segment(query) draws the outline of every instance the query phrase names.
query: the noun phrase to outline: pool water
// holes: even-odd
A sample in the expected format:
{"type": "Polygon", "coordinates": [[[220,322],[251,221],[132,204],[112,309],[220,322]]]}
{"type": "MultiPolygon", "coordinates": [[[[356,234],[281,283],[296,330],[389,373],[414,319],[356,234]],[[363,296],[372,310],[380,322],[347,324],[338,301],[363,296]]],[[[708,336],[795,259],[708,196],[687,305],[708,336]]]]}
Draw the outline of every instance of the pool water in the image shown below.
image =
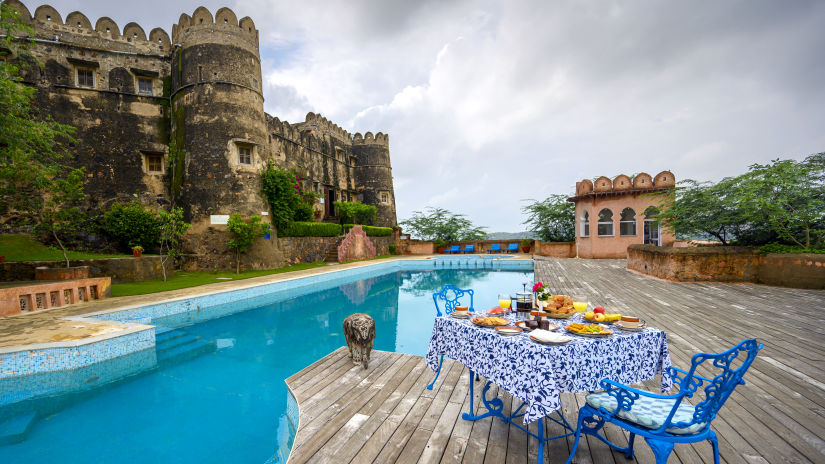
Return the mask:
{"type": "Polygon", "coordinates": [[[213,319],[185,326],[189,318],[175,316],[152,322],[157,325],[178,328],[205,341],[215,341],[216,350],[187,361],[130,378],[67,401],[65,397],[56,397],[46,416],[37,418],[23,443],[0,446],[0,463],[93,462],[222,462],[257,463],[286,461],[295,427],[287,420],[287,391],[284,379],[346,343],[341,329],[343,318],[358,311],[370,314],[376,321],[375,349],[419,355],[425,355],[435,317],[432,294],[448,283],[475,290],[474,307],[485,310],[496,305],[499,292],[521,292],[523,282],[533,282],[533,272],[474,270],[437,270],[433,271],[397,271],[213,319]]]}

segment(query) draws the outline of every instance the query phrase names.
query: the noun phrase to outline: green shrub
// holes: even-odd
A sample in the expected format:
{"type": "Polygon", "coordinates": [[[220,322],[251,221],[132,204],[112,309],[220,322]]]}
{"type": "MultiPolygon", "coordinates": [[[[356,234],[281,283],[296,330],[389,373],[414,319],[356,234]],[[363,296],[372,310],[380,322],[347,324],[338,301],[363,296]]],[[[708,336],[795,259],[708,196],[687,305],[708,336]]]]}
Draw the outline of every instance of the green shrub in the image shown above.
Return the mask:
{"type": "Polygon", "coordinates": [[[372,222],[377,215],[377,207],[370,205],[366,205],[358,201],[348,202],[335,201],[333,204],[338,216],[342,223],[346,223],[353,222],[359,224],[367,224],[372,222]]]}
{"type": "Polygon", "coordinates": [[[397,245],[395,244],[389,244],[388,249],[389,247],[389,253],[393,255],[395,255],[397,250],[397,245]]]}
{"type": "Polygon", "coordinates": [[[283,229],[279,230],[279,237],[324,237],[339,236],[341,233],[341,227],[339,224],[318,222],[312,222],[290,221],[283,229]]]}
{"type": "Polygon", "coordinates": [[[759,248],[759,252],[762,254],[775,253],[802,253],[825,254],[825,248],[811,249],[807,249],[802,247],[778,243],[769,243],[771,244],[764,245],[759,248]]]}
{"type": "Polygon", "coordinates": [[[312,221],[314,213],[313,208],[311,204],[306,202],[299,202],[295,207],[293,213],[292,221],[312,221]]]}
{"type": "Polygon", "coordinates": [[[279,230],[285,227],[288,222],[298,220],[312,220],[311,203],[314,199],[314,195],[308,192],[304,192],[302,186],[302,177],[297,171],[283,169],[269,163],[266,168],[261,174],[263,196],[268,200],[272,214],[272,223],[279,230]],[[309,216],[306,215],[306,209],[303,205],[309,203],[309,216]]]}
{"type": "Polygon", "coordinates": [[[134,246],[140,245],[149,250],[155,249],[159,239],[160,225],[154,213],[144,209],[139,203],[132,203],[126,204],[116,203],[105,213],[103,221],[103,230],[112,238],[116,240],[122,250],[129,250],[134,246]]]}
{"type": "MultiPolygon", "coordinates": [[[[384,236],[388,236],[392,235],[393,229],[389,227],[381,227],[361,225],[367,236],[377,236],[379,237],[384,236]]],[[[343,227],[344,233],[348,233],[350,229],[355,225],[352,224],[344,224],[343,227]]]]}

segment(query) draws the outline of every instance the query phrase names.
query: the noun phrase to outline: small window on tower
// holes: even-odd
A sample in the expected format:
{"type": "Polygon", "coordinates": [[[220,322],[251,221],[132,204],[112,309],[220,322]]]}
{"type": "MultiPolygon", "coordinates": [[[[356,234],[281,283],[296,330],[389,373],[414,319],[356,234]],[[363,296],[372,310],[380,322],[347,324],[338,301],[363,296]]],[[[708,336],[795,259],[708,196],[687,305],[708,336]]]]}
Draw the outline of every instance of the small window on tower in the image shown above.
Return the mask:
{"type": "Polygon", "coordinates": [[[77,68],[77,85],[80,87],[93,88],[95,87],[94,78],[94,72],[92,69],[82,68],[77,68]]]}
{"type": "Polygon", "coordinates": [[[239,147],[239,164],[252,165],[251,149],[250,147],[239,147]]]}
{"type": "Polygon", "coordinates": [[[144,160],[147,173],[163,173],[163,155],[158,153],[148,153],[144,155],[144,160]]]}
{"type": "Polygon", "coordinates": [[[146,78],[140,77],[142,78],[138,78],[138,90],[140,94],[144,94],[153,95],[153,82],[151,78],[146,78]]]}
{"type": "Polygon", "coordinates": [[[389,196],[388,192],[381,192],[380,195],[380,199],[381,203],[389,203],[389,196]]]}

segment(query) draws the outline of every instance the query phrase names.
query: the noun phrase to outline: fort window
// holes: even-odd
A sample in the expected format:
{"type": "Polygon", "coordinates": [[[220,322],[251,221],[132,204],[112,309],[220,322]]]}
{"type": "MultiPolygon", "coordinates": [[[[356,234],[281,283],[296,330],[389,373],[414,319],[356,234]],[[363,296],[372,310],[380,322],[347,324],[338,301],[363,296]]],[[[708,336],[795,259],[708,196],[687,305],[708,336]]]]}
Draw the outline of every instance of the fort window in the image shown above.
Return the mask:
{"type": "Polygon", "coordinates": [[[346,191],[342,191],[342,201],[346,202],[349,201],[348,198],[348,193],[346,191]]]}
{"type": "Polygon", "coordinates": [[[239,157],[239,164],[250,165],[252,164],[251,147],[240,146],[238,149],[239,157]]]}
{"type": "Polygon", "coordinates": [[[138,80],[138,89],[139,93],[144,94],[153,95],[153,80],[149,78],[139,77],[138,80]]]}
{"type": "Polygon", "coordinates": [[[145,171],[148,173],[163,173],[163,153],[143,153],[145,171]]]}
{"type": "Polygon", "coordinates": [[[581,237],[589,237],[590,235],[589,213],[585,210],[581,218],[581,224],[580,233],[581,237]]]}
{"type": "Polygon", "coordinates": [[[597,229],[598,236],[614,236],[613,212],[606,208],[601,210],[599,214],[599,219],[597,229]]]}
{"type": "Polygon", "coordinates": [[[380,192],[380,202],[383,203],[389,203],[389,196],[388,192],[380,192]]]}
{"type": "Polygon", "coordinates": [[[253,88],[258,89],[258,83],[257,79],[252,79],[253,84],[253,88]]]}
{"type": "Polygon", "coordinates": [[[77,86],[82,87],[91,88],[95,88],[94,76],[94,72],[92,69],[84,68],[77,68],[77,86]]]}
{"type": "Polygon", "coordinates": [[[198,66],[198,80],[201,81],[203,80],[203,70],[202,66],[198,66]]]}
{"type": "Polygon", "coordinates": [[[636,214],[633,209],[628,207],[623,210],[621,214],[620,225],[620,236],[636,236],[636,214]]]}

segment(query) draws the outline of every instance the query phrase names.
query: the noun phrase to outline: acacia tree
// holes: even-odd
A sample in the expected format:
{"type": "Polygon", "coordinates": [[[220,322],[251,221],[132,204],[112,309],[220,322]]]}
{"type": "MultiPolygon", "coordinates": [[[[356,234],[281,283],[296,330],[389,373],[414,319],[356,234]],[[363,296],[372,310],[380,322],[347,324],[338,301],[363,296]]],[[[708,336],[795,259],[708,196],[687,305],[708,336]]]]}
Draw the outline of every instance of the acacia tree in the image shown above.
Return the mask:
{"type": "Polygon", "coordinates": [[[229,248],[236,252],[236,274],[239,274],[241,253],[246,253],[256,238],[264,236],[269,230],[269,224],[261,224],[261,216],[257,215],[250,216],[249,219],[245,219],[239,214],[235,213],[230,218],[227,224],[227,229],[232,237],[228,244],[229,248]]]}
{"type": "Polygon", "coordinates": [[[567,200],[566,195],[554,194],[542,201],[528,200],[532,203],[522,207],[522,212],[527,214],[527,220],[523,222],[541,241],[550,242],[566,242],[575,240],[575,205],[567,200]]]}
{"type": "Polygon", "coordinates": [[[810,156],[801,162],[790,160],[775,160],[766,165],[756,164],[750,166],[749,172],[743,175],[742,201],[744,210],[767,223],[781,239],[807,249],[817,248],[825,242],[825,152],[810,156]]]}
{"type": "Polygon", "coordinates": [[[38,224],[39,228],[49,233],[56,241],[62,252],[67,268],[70,264],[62,236],[76,232],[86,215],[80,209],[80,204],[83,199],[83,169],[74,169],[64,178],[50,179],[49,185],[50,189],[41,205],[38,224]]]}
{"type": "Polygon", "coordinates": [[[159,235],[161,263],[164,281],[167,281],[166,265],[169,259],[174,260],[179,254],[181,245],[184,237],[190,225],[183,220],[183,210],[179,207],[175,207],[168,212],[161,210],[159,213],[159,235]]]}
{"type": "Polygon", "coordinates": [[[433,240],[446,242],[468,240],[481,240],[487,237],[486,228],[474,225],[465,215],[453,213],[448,210],[440,208],[427,207],[424,212],[415,210],[412,217],[399,223],[414,236],[423,240],[433,240]]]}
{"type": "MultiPolygon", "coordinates": [[[[16,60],[0,60],[0,199],[0,215],[12,212],[22,213],[29,217],[37,218],[47,195],[53,188],[55,194],[60,195],[63,187],[53,185],[54,179],[69,170],[61,163],[69,156],[64,144],[73,141],[70,135],[75,129],[71,126],[59,124],[49,119],[42,121],[34,117],[31,106],[36,89],[23,83],[19,67],[15,62],[30,62],[33,67],[37,65],[29,53],[29,41],[17,37],[34,35],[32,29],[22,22],[17,11],[4,2],[0,6],[0,47],[7,49],[16,60]]],[[[62,176],[64,180],[70,178],[70,174],[62,176]]]]}

